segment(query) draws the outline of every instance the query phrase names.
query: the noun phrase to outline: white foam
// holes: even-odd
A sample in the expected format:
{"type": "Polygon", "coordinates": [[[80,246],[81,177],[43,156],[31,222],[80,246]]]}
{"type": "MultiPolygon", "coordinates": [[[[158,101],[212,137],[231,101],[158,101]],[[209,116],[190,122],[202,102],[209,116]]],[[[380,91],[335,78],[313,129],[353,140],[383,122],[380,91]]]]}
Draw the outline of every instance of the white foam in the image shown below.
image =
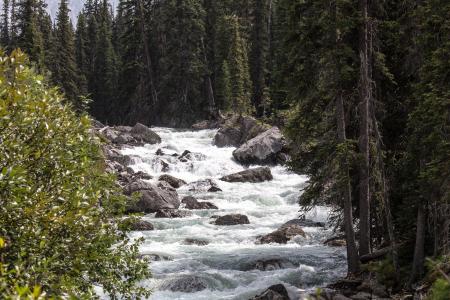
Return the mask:
{"type": "MultiPolygon", "coordinates": [[[[275,180],[268,182],[254,184],[248,183],[228,183],[219,181],[219,177],[243,170],[244,167],[235,162],[232,157],[233,148],[217,148],[211,144],[216,130],[190,131],[181,131],[165,128],[154,128],[163,140],[161,144],[125,149],[122,153],[135,157],[134,170],[147,172],[156,178],[162,174],[161,159],[169,164],[169,174],[189,182],[213,177],[223,191],[216,193],[195,193],[196,198],[213,202],[220,210],[194,211],[192,217],[180,219],[153,219],[152,215],[144,217],[155,225],[156,231],[132,233],[132,237],[144,237],[145,241],[141,249],[142,253],[155,253],[173,258],[172,261],[153,262],[151,266],[154,278],[145,283],[156,289],[151,299],[159,300],[178,299],[248,299],[273,284],[284,283],[291,295],[298,295],[300,290],[325,284],[335,276],[342,275],[345,270],[345,257],[343,249],[325,247],[321,243],[330,232],[319,228],[304,228],[309,237],[295,239],[286,245],[255,245],[257,236],[269,233],[284,223],[300,215],[297,202],[301,189],[305,186],[307,178],[293,173],[280,166],[270,167],[275,180]],[[209,285],[208,289],[195,293],[176,293],[157,289],[162,283],[181,274],[194,274],[206,279],[209,285]],[[247,266],[259,260],[272,258],[285,259],[292,261],[296,267],[266,272],[255,270],[246,270],[247,266]],[[217,226],[210,224],[212,215],[223,215],[237,213],[248,215],[250,221],[250,225],[224,226],[217,226]],[[204,154],[196,160],[182,163],[177,157],[158,156],[154,153],[160,148],[166,154],[180,154],[186,150],[204,154]],[[210,242],[205,246],[187,245],[183,242],[187,238],[197,238],[210,242]]],[[[326,221],[329,210],[324,207],[317,207],[306,216],[320,222],[326,221]]],[[[180,197],[192,194],[185,186],[178,190],[180,197]]]]}

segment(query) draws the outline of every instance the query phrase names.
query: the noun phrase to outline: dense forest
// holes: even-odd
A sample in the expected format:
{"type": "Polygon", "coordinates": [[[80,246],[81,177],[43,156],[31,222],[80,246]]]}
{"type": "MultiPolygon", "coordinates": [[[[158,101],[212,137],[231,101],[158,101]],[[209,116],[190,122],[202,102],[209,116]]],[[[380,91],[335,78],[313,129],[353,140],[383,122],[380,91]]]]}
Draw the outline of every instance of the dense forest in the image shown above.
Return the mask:
{"type": "Polygon", "coordinates": [[[230,112],[253,116],[262,121],[280,126],[290,140],[290,169],[309,177],[309,183],[300,197],[300,206],[306,210],[316,205],[331,205],[334,209],[331,218],[337,232],[345,233],[349,279],[373,272],[396,292],[415,288],[425,282],[435,288],[429,299],[450,299],[450,239],[450,2],[445,0],[372,1],[368,0],[120,0],[115,10],[107,0],[88,0],[74,25],[69,18],[68,0],[61,0],[55,21],[49,17],[44,0],[4,0],[0,27],[1,43],[7,54],[18,47],[29,56],[34,71],[44,74],[48,84],[57,86],[78,114],[88,113],[103,123],[117,125],[133,125],[138,122],[149,125],[185,128],[200,120],[215,120],[230,112]]]}

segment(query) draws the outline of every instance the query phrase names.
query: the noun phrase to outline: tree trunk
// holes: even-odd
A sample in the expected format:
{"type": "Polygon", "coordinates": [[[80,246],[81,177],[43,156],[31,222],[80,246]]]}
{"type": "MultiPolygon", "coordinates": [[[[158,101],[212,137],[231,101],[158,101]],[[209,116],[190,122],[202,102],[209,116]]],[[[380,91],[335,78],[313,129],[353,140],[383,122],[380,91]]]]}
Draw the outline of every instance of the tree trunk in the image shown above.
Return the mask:
{"type": "Polygon", "coordinates": [[[369,131],[370,117],[369,112],[372,99],[372,94],[370,70],[370,54],[369,56],[371,42],[370,41],[370,22],[368,12],[368,0],[360,0],[360,7],[363,20],[362,27],[360,31],[359,52],[360,50],[360,125],[359,148],[361,156],[361,160],[359,173],[360,179],[359,185],[360,195],[360,255],[364,255],[370,253],[371,230],[370,229],[370,180],[369,176],[370,166],[370,144],[369,131]]]}
{"type": "Polygon", "coordinates": [[[147,33],[145,27],[145,21],[144,8],[142,0],[138,0],[139,19],[141,32],[141,36],[143,44],[144,50],[144,56],[149,82],[152,102],[154,107],[158,102],[158,98],[155,86],[153,77],[152,62],[151,58],[149,45],[147,37],[147,33]]]}
{"type": "MultiPolygon", "coordinates": [[[[353,225],[352,200],[351,190],[352,191],[347,159],[343,159],[340,166],[342,170],[343,176],[345,176],[345,187],[343,190],[344,212],[344,222],[346,237],[348,271],[348,275],[357,274],[360,270],[360,263],[357,250],[353,225]]],[[[346,143],[346,132],[345,117],[342,93],[340,93],[337,98],[336,108],[337,116],[338,137],[339,143],[346,143]]]]}
{"type": "Polygon", "coordinates": [[[410,279],[410,284],[415,283],[416,279],[421,277],[423,275],[424,267],[424,263],[425,251],[424,247],[425,237],[425,228],[426,224],[425,215],[425,210],[423,204],[419,204],[417,215],[416,240],[415,244],[414,257],[411,276],[410,279]]]}

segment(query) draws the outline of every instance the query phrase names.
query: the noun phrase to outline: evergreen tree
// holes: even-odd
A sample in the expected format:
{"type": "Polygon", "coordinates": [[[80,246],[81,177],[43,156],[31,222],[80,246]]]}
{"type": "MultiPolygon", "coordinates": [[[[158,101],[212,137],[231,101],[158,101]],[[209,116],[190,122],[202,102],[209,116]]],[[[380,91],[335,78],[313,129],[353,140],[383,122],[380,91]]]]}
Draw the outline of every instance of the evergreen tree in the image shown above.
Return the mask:
{"type": "Polygon", "coordinates": [[[227,61],[229,67],[231,90],[232,92],[231,97],[228,101],[227,108],[238,113],[251,113],[251,88],[252,88],[249,71],[249,65],[246,41],[241,34],[241,29],[238,17],[234,16],[229,16],[225,18],[225,24],[229,25],[230,35],[230,47],[229,54],[227,61]]]}
{"type": "Polygon", "coordinates": [[[251,49],[249,57],[250,69],[253,89],[252,94],[252,103],[256,111],[256,115],[260,117],[264,115],[268,107],[268,104],[266,98],[269,97],[267,85],[268,68],[269,48],[269,26],[272,3],[272,0],[255,0],[253,6],[254,8],[253,13],[251,39],[251,49]]]}
{"type": "Polygon", "coordinates": [[[40,18],[39,20],[40,13],[44,8],[42,7],[43,3],[37,0],[17,0],[15,4],[14,19],[16,23],[12,25],[17,31],[17,44],[13,45],[20,48],[28,54],[33,62],[40,68],[44,68],[45,50],[43,36],[40,30],[40,18]]]}
{"type": "Polygon", "coordinates": [[[55,44],[54,61],[55,67],[52,72],[53,81],[59,85],[69,101],[73,104],[76,109],[82,109],[81,97],[79,87],[80,82],[78,69],[76,64],[75,53],[74,34],[71,22],[69,16],[68,0],[61,0],[60,3],[56,21],[55,34],[55,44]]]}

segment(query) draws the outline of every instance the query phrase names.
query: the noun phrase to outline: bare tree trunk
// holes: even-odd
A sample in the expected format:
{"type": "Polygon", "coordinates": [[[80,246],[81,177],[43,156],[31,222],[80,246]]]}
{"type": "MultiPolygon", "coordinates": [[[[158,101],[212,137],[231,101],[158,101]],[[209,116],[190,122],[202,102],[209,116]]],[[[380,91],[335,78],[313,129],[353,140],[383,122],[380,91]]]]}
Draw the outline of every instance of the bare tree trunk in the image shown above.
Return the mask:
{"type": "Polygon", "coordinates": [[[151,58],[149,45],[147,37],[147,33],[145,27],[145,21],[144,8],[142,0],[138,0],[139,19],[141,31],[141,36],[144,48],[144,57],[149,80],[151,96],[153,105],[154,105],[158,102],[158,98],[155,86],[153,77],[152,62],[151,58]]]}
{"type": "Polygon", "coordinates": [[[410,284],[415,283],[416,279],[421,277],[423,275],[424,267],[424,263],[425,251],[424,247],[425,237],[425,228],[426,224],[425,215],[425,210],[423,204],[419,204],[417,215],[416,239],[415,245],[414,256],[412,271],[410,279],[410,284]]]}
{"type": "Polygon", "coordinates": [[[360,34],[360,40],[359,44],[360,54],[360,123],[359,149],[361,154],[361,160],[359,173],[360,177],[359,187],[360,193],[360,255],[364,255],[370,253],[371,230],[370,229],[371,224],[370,219],[370,173],[370,122],[370,104],[372,100],[372,92],[370,70],[370,57],[369,55],[371,42],[370,41],[370,22],[368,12],[368,0],[360,0],[360,6],[363,22],[360,34]]]}
{"type": "MultiPolygon", "coordinates": [[[[210,118],[216,119],[217,117],[217,111],[215,101],[214,92],[210,73],[206,73],[204,77],[205,86],[207,95],[208,103],[208,109],[210,116],[210,118]]],[[[208,64],[207,53],[205,44],[203,38],[201,40],[202,48],[204,56],[204,61],[205,65],[209,67],[208,64]]]]}
{"type": "MultiPolygon", "coordinates": [[[[349,163],[347,157],[343,156],[340,162],[341,173],[344,178],[344,183],[342,186],[341,191],[344,204],[344,223],[346,242],[347,253],[348,275],[349,277],[360,272],[360,262],[357,249],[353,224],[352,190],[349,171],[349,163]]],[[[345,111],[342,91],[340,85],[340,80],[339,76],[341,67],[339,59],[336,58],[335,65],[336,71],[335,80],[338,81],[337,86],[336,111],[337,130],[338,140],[339,144],[343,144],[347,141],[346,132],[346,128],[345,111]]],[[[341,39],[338,26],[338,7],[336,1],[332,1],[332,13],[335,24],[334,36],[336,49],[341,48],[341,39]]]]}
{"type": "MultiPolygon", "coordinates": [[[[348,269],[348,275],[359,273],[360,269],[360,263],[356,245],[355,236],[353,225],[352,200],[352,196],[351,191],[352,191],[350,179],[348,163],[347,159],[343,159],[340,166],[345,177],[345,188],[343,192],[344,210],[344,224],[346,236],[347,257],[348,269]]],[[[337,98],[336,109],[337,115],[338,139],[340,143],[346,143],[346,132],[345,117],[342,93],[340,92],[337,98]]]]}

